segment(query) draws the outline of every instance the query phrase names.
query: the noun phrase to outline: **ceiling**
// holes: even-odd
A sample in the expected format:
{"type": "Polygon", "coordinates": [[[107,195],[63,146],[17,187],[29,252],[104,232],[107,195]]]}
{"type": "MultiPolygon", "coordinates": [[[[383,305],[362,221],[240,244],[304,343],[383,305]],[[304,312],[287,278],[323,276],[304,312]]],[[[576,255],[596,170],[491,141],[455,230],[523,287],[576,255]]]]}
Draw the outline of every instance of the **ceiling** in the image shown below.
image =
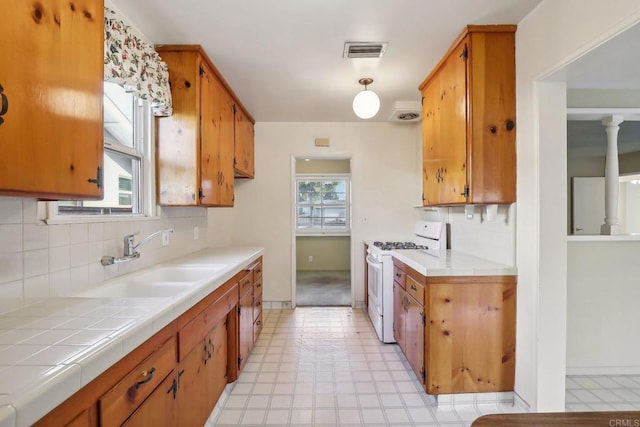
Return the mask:
{"type": "Polygon", "coordinates": [[[516,24],[539,4],[539,0],[243,0],[111,0],[112,4],[118,9],[146,36],[155,44],[200,44],[257,122],[346,122],[363,121],[356,117],[351,108],[353,97],[363,88],[357,83],[361,77],[371,77],[375,81],[368,87],[381,97],[381,110],[371,121],[388,121],[395,101],[420,101],[418,86],[441,58],[454,39],[467,24],[516,24]],[[348,41],[389,42],[382,59],[346,59],[342,58],[344,45],[348,41]]]}

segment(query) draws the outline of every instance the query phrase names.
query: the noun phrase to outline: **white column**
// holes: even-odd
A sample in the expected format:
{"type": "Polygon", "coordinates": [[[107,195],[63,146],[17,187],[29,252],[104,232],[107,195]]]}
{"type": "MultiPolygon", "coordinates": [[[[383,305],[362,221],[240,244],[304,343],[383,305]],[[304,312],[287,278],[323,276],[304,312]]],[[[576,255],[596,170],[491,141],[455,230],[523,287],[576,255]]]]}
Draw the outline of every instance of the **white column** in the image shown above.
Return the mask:
{"type": "Polygon", "coordinates": [[[625,118],[621,115],[613,115],[602,120],[602,124],[606,127],[607,139],[607,151],[605,167],[605,214],[604,223],[601,227],[601,235],[609,235],[620,234],[620,227],[618,223],[618,198],[619,180],[618,149],[617,138],[620,124],[625,118]]]}

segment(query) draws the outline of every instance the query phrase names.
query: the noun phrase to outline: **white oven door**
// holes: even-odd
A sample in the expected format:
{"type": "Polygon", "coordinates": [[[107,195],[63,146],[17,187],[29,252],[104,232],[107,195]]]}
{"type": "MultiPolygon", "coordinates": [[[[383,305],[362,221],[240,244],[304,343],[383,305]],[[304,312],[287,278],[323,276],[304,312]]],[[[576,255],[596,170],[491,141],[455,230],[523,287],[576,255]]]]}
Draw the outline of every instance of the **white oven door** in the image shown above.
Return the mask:
{"type": "Polygon", "coordinates": [[[383,299],[382,296],[383,266],[382,262],[377,262],[369,257],[367,257],[368,279],[368,313],[379,339],[383,340],[383,325],[382,312],[383,314],[382,303],[383,299]]]}

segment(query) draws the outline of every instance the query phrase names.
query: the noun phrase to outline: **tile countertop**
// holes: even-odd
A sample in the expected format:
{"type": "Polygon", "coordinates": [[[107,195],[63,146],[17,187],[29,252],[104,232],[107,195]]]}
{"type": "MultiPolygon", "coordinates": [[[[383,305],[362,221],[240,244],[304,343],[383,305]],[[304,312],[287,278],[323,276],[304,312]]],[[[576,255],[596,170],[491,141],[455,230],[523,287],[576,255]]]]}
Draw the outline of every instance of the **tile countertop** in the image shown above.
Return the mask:
{"type": "Polygon", "coordinates": [[[165,266],[173,265],[203,267],[212,264],[227,264],[208,278],[176,296],[166,297],[69,297],[53,298],[0,315],[0,427],[30,426],[168,324],[235,275],[240,270],[263,254],[263,248],[253,247],[221,249],[207,249],[142,270],[112,279],[96,286],[101,287],[165,266]]]}
{"type": "Polygon", "coordinates": [[[443,253],[441,257],[437,257],[430,255],[423,251],[410,249],[412,250],[399,250],[391,252],[394,257],[415,270],[425,276],[486,276],[517,275],[517,268],[462,253],[449,250],[443,253]]]}

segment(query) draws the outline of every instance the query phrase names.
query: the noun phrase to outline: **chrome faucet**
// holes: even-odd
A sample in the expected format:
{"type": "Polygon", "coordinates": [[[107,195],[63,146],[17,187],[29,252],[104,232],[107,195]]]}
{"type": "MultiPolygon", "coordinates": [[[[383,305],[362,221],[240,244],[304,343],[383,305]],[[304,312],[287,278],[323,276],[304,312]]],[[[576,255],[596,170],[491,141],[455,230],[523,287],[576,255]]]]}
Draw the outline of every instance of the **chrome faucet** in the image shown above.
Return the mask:
{"type": "Polygon", "coordinates": [[[139,234],[138,232],[125,236],[123,240],[124,242],[124,251],[122,257],[102,256],[101,263],[103,266],[112,265],[112,264],[130,261],[139,258],[141,254],[136,250],[148,241],[157,236],[166,233],[172,233],[176,230],[170,228],[153,233],[142,240],[135,245],[134,240],[135,236],[139,234]]]}

